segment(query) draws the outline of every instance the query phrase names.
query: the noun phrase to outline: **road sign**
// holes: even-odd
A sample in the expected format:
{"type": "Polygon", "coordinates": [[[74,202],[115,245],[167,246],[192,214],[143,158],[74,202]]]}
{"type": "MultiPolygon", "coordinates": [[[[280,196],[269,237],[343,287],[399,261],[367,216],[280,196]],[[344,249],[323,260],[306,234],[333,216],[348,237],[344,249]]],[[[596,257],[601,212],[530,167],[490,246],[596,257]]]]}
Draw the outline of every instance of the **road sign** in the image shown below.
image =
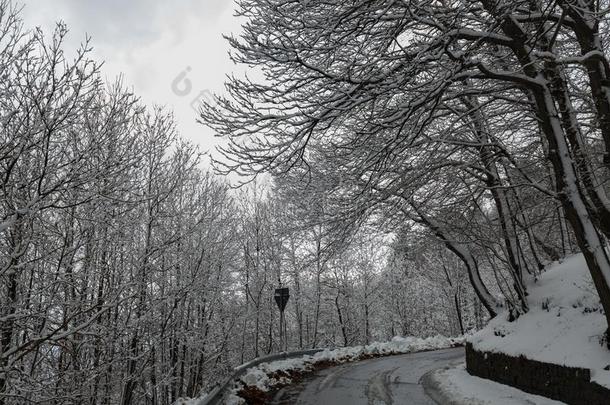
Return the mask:
{"type": "Polygon", "coordinates": [[[287,303],[289,299],[289,288],[277,288],[275,291],[274,297],[280,311],[281,313],[285,310],[287,303]]]}

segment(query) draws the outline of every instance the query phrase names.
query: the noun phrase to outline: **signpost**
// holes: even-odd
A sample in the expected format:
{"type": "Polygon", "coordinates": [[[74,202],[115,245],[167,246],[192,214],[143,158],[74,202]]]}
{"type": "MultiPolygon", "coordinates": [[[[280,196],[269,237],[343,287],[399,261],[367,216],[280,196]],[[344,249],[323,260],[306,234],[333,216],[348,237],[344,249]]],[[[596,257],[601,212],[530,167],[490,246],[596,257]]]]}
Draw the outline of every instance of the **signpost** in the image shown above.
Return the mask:
{"type": "Polygon", "coordinates": [[[280,346],[284,352],[287,348],[286,327],[284,312],[290,296],[288,288],[277,288],[275,291],[274,298],[278,307],[280,311],[280,322],[279,326],[280,330],[280,346]]]}

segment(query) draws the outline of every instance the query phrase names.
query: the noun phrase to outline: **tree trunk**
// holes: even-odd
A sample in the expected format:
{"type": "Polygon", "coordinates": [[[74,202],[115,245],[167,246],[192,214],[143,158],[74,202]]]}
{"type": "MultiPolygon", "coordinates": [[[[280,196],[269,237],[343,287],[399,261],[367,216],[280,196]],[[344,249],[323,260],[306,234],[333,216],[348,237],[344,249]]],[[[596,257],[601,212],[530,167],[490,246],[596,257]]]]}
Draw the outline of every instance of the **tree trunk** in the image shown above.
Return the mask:
{"type": "Polygon", "coordinates": [[[338,316],[338,318],[342,334],[343,341],[343,345],[344,347],[348,346],[348,340],[347,333],[344,322],[341,309],[339,303],[339,292],[337,292],[337,294],[335,298],[335,304],[338,316]]]}
{"type": "Polygon", "coordinates": [[[408,202],[418,214],[419,218],[412,219],[426,226],[445,244],[447,248],[459,257],[466,267],[469,280],[477,296],[492,318],[497,315],[497,308],[500,306],[496,299],[492,296],[481,278],[477,262],[468,248],[448,237],[438,225],[434,223],[432,219],[425,216],[413,202],[408,202]]]}

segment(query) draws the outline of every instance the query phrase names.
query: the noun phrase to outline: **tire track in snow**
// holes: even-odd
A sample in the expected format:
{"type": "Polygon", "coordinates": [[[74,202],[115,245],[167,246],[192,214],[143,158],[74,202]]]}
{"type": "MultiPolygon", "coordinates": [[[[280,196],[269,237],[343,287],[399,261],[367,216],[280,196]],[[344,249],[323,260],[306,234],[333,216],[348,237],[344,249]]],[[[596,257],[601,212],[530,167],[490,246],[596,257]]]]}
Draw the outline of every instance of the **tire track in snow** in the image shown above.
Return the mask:
{"type": "MultiPolygon", "coordinates": [[[[377,405],[379,400],[386,405],[392,405],[394,401],[391,388],[391,375],[399,368],[397,367],[374,375],[369,379],[365,389],[365,393],[368,399],[368,405],[377,405]]],[[[397,376],[395,383],[397,383],[398,378],[397,376]]]]}

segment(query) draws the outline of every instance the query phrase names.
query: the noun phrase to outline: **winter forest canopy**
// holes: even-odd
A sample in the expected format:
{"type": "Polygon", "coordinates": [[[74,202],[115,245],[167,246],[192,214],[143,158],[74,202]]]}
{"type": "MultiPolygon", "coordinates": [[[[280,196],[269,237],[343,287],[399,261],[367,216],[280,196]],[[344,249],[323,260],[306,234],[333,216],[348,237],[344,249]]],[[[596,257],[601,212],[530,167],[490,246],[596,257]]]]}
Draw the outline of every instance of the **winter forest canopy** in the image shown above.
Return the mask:
{"type": "Polygon", "coordinates": [[[211,170],[202,163],[204,152],[179,135],[170,110],[145,105],[119,80],[108,83],[87,42],[79,49],[65,49],[66,25],[60,24],[51,36],[24,26],[17,5],[3,0],[0,10],[0,405],[31,403],[68,404],[165,404],[209,390],[237,365],[264,354],[305,348],[349,346],[400,336],[460,335],[480,328],[504,308],[513,320],[529,311],[527,281],[535,280],[549,263],[582,251],[600,299],[600,310],[610,320],[610,260],[606,248],[610,232],[610,63],[607,56],[609,2],[588,0],[460,1],[424,0],[238,0],[235,7],[244,24],[241,33],[227,37],[235,64],[248,66],[248,76],[229,76],[225,93],[201,105],[199,120],[227,140],[211,170]],[[290,287],[291,297],[286,312],[287,338],[282,342],[273,291],[279,286],[290,287]],[[244,185],[233,189],[225,175],[232,172],[244,185]]]}

